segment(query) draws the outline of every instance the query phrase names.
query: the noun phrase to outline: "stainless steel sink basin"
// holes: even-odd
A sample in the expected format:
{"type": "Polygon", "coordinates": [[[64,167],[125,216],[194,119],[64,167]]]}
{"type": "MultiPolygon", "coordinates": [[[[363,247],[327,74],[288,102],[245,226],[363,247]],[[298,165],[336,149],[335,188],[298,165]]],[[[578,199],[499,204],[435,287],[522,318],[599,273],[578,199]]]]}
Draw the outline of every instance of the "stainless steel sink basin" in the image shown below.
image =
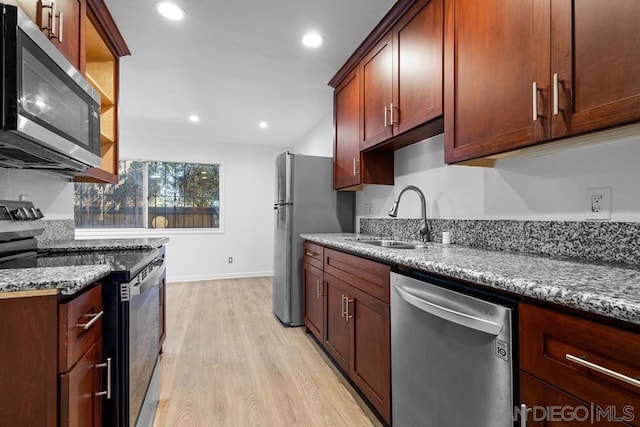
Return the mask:
{"type": "Polygon", "coordinates": [[[372,245],[389,248],[398,249],[413,249],[418,248],[418,245],[411,243],[401,241],[382,239],[375,239],[371,240],[361,240],[358,242],[372,245]]]}

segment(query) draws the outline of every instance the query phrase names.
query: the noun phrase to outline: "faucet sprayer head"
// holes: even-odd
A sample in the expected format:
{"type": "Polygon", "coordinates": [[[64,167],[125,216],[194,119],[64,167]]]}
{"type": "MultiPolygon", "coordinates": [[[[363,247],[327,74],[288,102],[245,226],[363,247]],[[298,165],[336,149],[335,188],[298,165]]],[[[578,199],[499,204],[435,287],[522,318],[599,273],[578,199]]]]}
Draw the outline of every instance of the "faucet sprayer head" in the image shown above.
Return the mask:
{"type": "Polygon", "coordinates": [[[391,209],[388,213],[389,216],[394,218],[397,216],[397,212],[399,204],[397,200],[396,201],[395,200],[391,209]]]}

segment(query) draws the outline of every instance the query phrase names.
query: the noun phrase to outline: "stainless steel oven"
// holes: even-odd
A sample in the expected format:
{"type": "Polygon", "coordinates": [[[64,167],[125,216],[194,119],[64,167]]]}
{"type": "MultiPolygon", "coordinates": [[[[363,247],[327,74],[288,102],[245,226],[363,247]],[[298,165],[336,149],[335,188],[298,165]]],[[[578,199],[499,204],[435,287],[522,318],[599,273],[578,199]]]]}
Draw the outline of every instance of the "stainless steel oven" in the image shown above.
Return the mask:
{"type": "Polygon", "coordinates": [[[166,279],[164,256],[164,249],[160,248],[151,253],[139,271],[132,272],[136,275],[132,279],[125,274],[112,276],[109,284],[103,287],[103,305],[106,316],[103,321],[105,349],[106,357],[114,357],[115,381],[113,400],[105,402],[104,425],[117,427],[152,426],[159,397],[159,371],[158,367],[160,347],[159,341],[160,321],[160,286],[166,279]]]}

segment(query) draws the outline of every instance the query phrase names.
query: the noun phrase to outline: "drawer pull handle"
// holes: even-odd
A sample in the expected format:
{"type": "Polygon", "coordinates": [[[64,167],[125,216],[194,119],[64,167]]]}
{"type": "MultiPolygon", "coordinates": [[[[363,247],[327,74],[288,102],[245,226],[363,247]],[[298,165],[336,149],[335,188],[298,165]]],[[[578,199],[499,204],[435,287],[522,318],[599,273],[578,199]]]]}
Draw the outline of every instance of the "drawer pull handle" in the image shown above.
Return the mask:
{"type": "Polygon", "coordinates": [[[640,388],[640,380],[627,376],[618,372],[614,371],[593,363],[586,360],[586,356],[581,357],[577,357],[570,354],[566,354],[566,359],[584,367],[591,369],[598,372],[626,383],[640,388]]]}
{"type": "Polygon", "coordinates": [[[83,315],[86,317],[91,317],[91,319],[89,322],[82,324],[77,324],[76,326],[85,330],[87,330],[93,326],[103,315],[105,311],[101,311],[98,313],[91,313],[83,315]]]}
{"type": "Polygon", "coordinates": [[[353,299],[349,300],[348,297],[345,297],[346,303],[346,309],[345,318],[348,323],[349,321],[349,319],[353,318],[353,315],[349,313],[349,304],[352,303],[353,303],[353,299]]]}
{"type": "Polygon", "coordinates": [[[94,394],[98,397],[102,396],[106,396],[107,399],[111,399],[112,391],[112,367],[111,358],[107,358],[106,363],[95,364],[95,368],[107,368],[107,391],[101,391],[94,394]]]}
{"type": "Polygon", "coordinates": [[[308,251],[306,251],[306,255],[311,257],[315,257],[320,254],[318,253],[308,251]]]}

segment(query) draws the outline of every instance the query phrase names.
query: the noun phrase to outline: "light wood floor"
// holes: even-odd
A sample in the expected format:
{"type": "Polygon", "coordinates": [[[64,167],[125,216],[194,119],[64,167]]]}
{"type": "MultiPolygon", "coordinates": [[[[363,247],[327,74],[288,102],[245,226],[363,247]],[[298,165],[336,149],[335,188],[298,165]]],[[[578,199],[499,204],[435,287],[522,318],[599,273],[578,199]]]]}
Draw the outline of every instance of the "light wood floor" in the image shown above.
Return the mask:
{"type": "Polygon", "coordinates": [[[167,289],[167,337],[161,359],[160,400],[154,426],[159,427],[172,426],[380,426],[379,422],[341,376],[310,336],[306,335],[303,328],[284,328],[273,316],[271,308],[271,278],[234,279],[168,284],[167,289]]]}

